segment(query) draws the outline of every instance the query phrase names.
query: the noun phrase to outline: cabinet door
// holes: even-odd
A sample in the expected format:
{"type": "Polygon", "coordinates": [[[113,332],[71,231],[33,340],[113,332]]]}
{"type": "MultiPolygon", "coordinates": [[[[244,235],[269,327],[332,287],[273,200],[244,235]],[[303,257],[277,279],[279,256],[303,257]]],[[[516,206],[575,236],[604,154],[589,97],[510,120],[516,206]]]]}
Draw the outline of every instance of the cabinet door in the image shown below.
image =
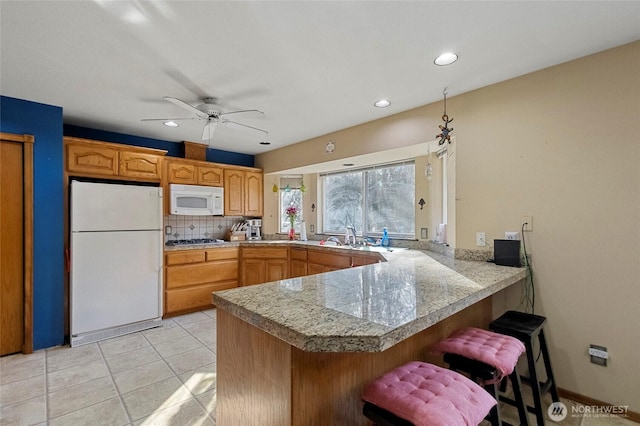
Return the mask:
{"type": "Polygon", "coordinates": [[[281,259],[267,259],[265,267],[266,269],[266,278],[265,282],[275,281],[288,278],[288,261],[281,259]]]}
{"type": "Polygon", "coordinates": [[[379,262],[379,258],[372,256],[353,256],[352,261],[352,266],[355,266],[354,267],[367,265],[374,264],[379,262]]]}
{"type": "Polygon", "coordinates": [[[241,285],[245,286],[263,283],[266,282],[266,261],[263,259],[243,259],[241,265],[241,285]]]}
{"type": "Polygon", "coordinates": [[[218,167],[198,166],[197,169],[197,181],[199,185],[222,187],[224,183],[223,169],[218,167]]]}
{"type": "Polygon", "coordinates": [[[259,172],[244,172],[244,214],[247,216],[253,216],[262,217],[263,213],[263,175],[259,172]]]}
{"type": "Polygon", "coordinates": [[[162,157],[150,154],[146,154],[134,152],[122,151],[120,153],[119,168],[119,175],[121,176],[154,180],[160,180],[161,176],[161,171],[162,157]]]}
{"type": "Polygon", "coordinates": [[[290,272],[289,277],[292,278],[299,277],[307,275],[307,261],[303,260],[291,259],[290,264],[290,272]]]}
{"type": "Polygon", "coordinates": [[[196,166],[192,164],[188,164],[179,162],[170,161],[167,166],[168,180],[169,183],[182,184],[196,184],[197,180],[196,170],[196,166]]]}
{"type": "Polygon", "coordinates": [[[224,211],[225,215],[238,216],[244,215],[244,175],[243,171],[234,169],[224,169],[224,211]]]}
{"type": "Polygon", "coordinates": [[[90,174],[109,176],[118,176],[118,151],[112,148],[96,146],[91,146],[83,144],[73,144],[69,143],[67,146],[67,170],[71,173],[90,174]]]}

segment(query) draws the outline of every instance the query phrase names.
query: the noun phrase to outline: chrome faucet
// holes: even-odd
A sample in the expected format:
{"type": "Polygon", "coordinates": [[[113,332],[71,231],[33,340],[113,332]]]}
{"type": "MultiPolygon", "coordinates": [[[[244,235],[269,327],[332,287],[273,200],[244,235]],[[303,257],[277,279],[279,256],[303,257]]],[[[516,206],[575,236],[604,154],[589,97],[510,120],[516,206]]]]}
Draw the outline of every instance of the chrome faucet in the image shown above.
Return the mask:
{"type": "Polygon", "coordinates": [[[345,241],[345,243],[353,246],[357,245],[357,243],[356,230],[354,225],[349,225],[351,226],[347,226],[347,233],[352,235],[347,237],[348,241],[345,241]]]}

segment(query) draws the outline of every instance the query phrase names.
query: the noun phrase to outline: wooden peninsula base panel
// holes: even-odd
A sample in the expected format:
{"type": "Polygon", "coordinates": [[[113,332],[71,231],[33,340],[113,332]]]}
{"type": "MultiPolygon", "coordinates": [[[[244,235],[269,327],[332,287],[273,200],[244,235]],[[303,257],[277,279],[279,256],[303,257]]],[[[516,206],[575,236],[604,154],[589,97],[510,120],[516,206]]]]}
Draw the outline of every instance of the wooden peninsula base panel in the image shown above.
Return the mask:
{"type": "Polygon", "coordinates": [[[217,423],[222,425],[299,426],[326,425],[371,425],[370,421],[362,415],[361,391],[367,383],[388,371],[411,360],[420,360],[442,365],[441,357],[428,354],[429,347],[450,334],[453,330],[467,326],[486,327],[491,320],[491,298],[488,297],[418,333],[382,352],[305,352],[221,309],[217,309],[217,423]]]}

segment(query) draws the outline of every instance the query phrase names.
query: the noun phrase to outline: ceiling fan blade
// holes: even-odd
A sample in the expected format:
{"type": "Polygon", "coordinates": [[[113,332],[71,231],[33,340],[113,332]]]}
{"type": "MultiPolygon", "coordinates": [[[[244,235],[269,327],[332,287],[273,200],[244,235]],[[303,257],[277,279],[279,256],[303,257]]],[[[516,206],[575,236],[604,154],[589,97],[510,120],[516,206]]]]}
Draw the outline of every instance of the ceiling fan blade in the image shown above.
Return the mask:
{"type": "Polygon", "coordinates": [[[227,120],[223,120],[222,123],[226,126],[230,128],[234,128],[254,135],[260,136],[264,136],[269,135],[267,131],[254,127],[227,120]]]}
{"type": "Polygon", "coordinates": [[[256,109],[252,109],[248,110],[243,110],[233,111],[222,113],[219,114],[220,117],[227,115],[243,113],[256,113],[261,116],[264,116],[264,112],[261,111],[256,109]]]}
{"type": "Polygon", "coordinates": [[[209,120],[207,124],[204,126],[202,136],[202,140],[211,140],[215,131],[216,125],[217,125],[217,121],[211,120],[209,120]]]}
{"type": "Polygon", "coordinates": [[[174,121],[193,120],[201,120],[200,118],[196,118],[193,117],[189,118],[165,118],[145,119],[141,119],[141,121],[174,121]]]}
{"type": "Polygon", "coordinates": [[[178,106],[187,110],[204,119],[208,119],[209,117],[207,114],[199,110],[193,106],[179,99],[171,97],[166,96],[162,98],[178,106]]]}

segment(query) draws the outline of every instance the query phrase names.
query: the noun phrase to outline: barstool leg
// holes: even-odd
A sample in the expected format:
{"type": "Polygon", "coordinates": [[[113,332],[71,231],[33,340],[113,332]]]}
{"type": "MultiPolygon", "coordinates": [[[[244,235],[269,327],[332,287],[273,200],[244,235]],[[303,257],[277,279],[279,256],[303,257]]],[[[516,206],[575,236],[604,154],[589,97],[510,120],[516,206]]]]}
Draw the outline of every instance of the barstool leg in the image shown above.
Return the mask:
{"type": "Polygon", "coordinates": [[[538,426],[545,426],[545,422],[544,420],[541,399],[541,392],[540,383],[537,376],[535,354],[534,355],[533,345],[531,340],[527,340],[525,343],[526,349],[529,372],[529,378],[532,391],[533,400],[535,409],[534,412],[536,416],[538,426]]]}
{"type": "Polygon", "coordinates": [[[527,412],[526,405],[523,398],[521,388],[521,382],[520,377],[515,368],[509,377],[511,381],[515,400],[517,406],[520,422],[520,426],[528,426],[528,417],[527,412]]]}
{"type": "Polygon", "coordinates": [[[553,402],[560,402],[559,398],[556,384],[551,365],[550,357],[548,352],[543,330],[541,330],[539,336],[540,347],[542,352],[548,382],[550,380],[550,385],[549,390],[551,394],[553,402]]]}
{"type": "Polygon", "coordinates": [[[485,390],[489,393],[495,398],[498,403],[492,408],[489,414],[488,418],[493,426],[502,426],[503,424],[499,408],[499,399],[498,386],[497,382],[492,384],[484,385],[485,390]]]}

